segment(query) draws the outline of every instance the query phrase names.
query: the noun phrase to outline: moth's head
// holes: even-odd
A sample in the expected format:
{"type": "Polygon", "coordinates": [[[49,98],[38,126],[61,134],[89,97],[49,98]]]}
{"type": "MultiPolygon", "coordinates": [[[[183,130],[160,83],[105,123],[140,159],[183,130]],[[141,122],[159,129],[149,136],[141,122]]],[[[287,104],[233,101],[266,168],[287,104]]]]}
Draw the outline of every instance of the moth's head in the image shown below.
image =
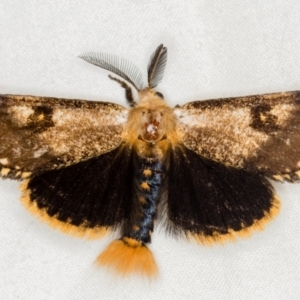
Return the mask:
{"type": "Polygon", "coordinates": [[[139,129],[139,138],[145,141],[146,142],[156,142],[162,139],[164,135],[164,127],[162,123],[163,123],[164,119],[164,112],[159,110],[160,109],[152,109],[142,108],[139,121],[141,125],[139,129]]]}
{"type": "Polygon", "coordinates": [[[158,99],[151,97],[151,101],[155,104],[150,106],[143,102],[144,98],[142,100],[137,106],[130,111],[130,113],[127,124],[127,131],[132,139],[132,141],[141,140],[148,143],[155,143],[167,138],[169,134],[173,132],[175,127],[174,116],[171,109],[166,105],[161,105],[162,99],[158,99]]]}
{"type": "Polygon", "coordinates": [[[145,88],[139,92],[140,101],[134,108],[130,110],[130,112],[127,124],[130,135],[134,140],[141,140],[148,143],[155,143],[167,138],[169,134],[173,132],[175,127],[174,115],[172,109],[168,107],[161,94],[150,88],[145,88]]]}
{"type": "Polygon", "coordinates": [[[86,53],[80,56],[79,57],[93,64],[110,71],[124,79],[125,81],[122,80],[109,75],[111,79],[119,83],[125,90],[126,99],[132,107],[136,105],[130,85],[135,88],[139,96],[139,103],[140,103],[149,96],[163,100],[163,95],[159,92],[155,91],[154,89],[162,79],[167,60],[167,48],[160,44],[151,56],[147,67],[148,79],[148,86],[144,89],[142,74],[136,66],[127,60],[109,54],[101,53],[86,53]]]}

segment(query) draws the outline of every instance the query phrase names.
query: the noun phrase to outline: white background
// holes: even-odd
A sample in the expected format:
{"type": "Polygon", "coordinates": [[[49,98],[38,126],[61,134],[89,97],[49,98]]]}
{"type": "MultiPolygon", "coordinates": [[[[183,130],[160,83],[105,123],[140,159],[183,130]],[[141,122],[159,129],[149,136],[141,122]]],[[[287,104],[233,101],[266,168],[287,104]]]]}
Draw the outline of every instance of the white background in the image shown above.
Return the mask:
{"type": "MultiPolygon", "coordinates": [[[[300,2],[296,0],[230,1],[192,0],[188,1],[144,0],[43,1],[31,0],[24,1],[0,0],[0,93],[25,94],[110,101],[125,104],[124,91],[114,82],[108,79],[106,72],[77,58],[82,52],[91,51],[107,52],[125,57],[139,66],[145,75],[149,57],[159,43],[164,43],[169,49],[168,62],[163,82],[158,87],[172,106],[194,100],[244,95],[300,89],[300,2]]],[[[255,233],[252,238],[224,246],[204,247],[166,236],[162,231],[154,233],[151,248],[154,253],[160,269],[160,278],[151,282],[135,278],[124,279],[116,278],[106,271],[95,267],[92,262],[113,237],[91,242],[66,236],[40,223],[19,204],[19,182],[1,180],[0,188],[0,299],[156,299],[300,299],[300,221],[300,186],[289,184],[275,184],[276,190],[282,201],[281,214],[262,232],[255,233]]]]}

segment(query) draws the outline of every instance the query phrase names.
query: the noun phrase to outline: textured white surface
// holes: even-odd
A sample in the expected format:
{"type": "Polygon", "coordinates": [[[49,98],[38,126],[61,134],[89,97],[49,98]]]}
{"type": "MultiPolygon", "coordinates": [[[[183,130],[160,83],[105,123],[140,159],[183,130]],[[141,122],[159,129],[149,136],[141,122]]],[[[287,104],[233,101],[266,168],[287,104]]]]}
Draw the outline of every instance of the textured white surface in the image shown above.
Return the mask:
{"type": "MultiPolygon", "coordinates": [[[[300,89],[300,2],[296,0],[226,1],[197,0],[183,1],[156,0],[152,1],[136,0],[127,1],[105,0],[77,1],[0,0],[0,93],[11,93],[111,101],[125,103],[123,90],[107,78],[107,73],[78,59],[77,55],[87,51],[107,52],[125,57],[138,65],[145,75],[149,56],[161,41],[169,47],[169,57],[164,79],[158,89],[172,105],[194,100],[300,89]]],[[[19,203],[18,182],[0,181],[0,299],[111,299],[300,299],[300,241],[299,237],[300,185],[276,184],[277,191],[282,200],[281,214],[262,232],[257,233],[250,239],[227,245],[208,248],[165,237],[164,232],[155,232],[151,248],[155,255],[160,268],[160,278],[150,283],[139,279],[116,279],[104,270],[93,267],[93,260],[112,238],[92,242],[68,237],[40,223],[25,211],[19,203]]]]}

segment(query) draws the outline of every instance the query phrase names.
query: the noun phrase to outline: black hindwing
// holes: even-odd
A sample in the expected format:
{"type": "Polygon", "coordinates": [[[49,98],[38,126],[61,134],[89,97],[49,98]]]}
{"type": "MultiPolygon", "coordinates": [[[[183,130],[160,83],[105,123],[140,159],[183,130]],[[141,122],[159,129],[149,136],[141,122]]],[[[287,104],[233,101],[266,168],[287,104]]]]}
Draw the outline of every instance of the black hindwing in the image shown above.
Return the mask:
{"type": "Polygon", "coordinates": [[[277,200],[273,193],[273,189],[271,185],[263,176],[243,170],[227,166],[200,156],[194,152],[182,146],[174,149],[170,154],[170,161],[168,181],[168,189],[167,210],[169,221],[169,229],[174,233],[188,233],[193,235],[208,236],[225,235],[233,232],[237,232],[250,227],[271,214],[271,210],[277,200]]]}
{"type": "Polygon", "coordinates": [[[29,190],[29,201],[33,204],[35,203],[39,209],[45,211],[47,215],[67,224],[88,228],[101,227],[114,227],[121,224],[125,220],[129,218],[131,208],[132,190],[132,175],[133,171],[132,156],[132,151],[128,148],[120,146],[119,148],[98,157],[83,161],[71,166],[56,170],[51,170],[30,179],[27,186],[27,190],[29,190]]]}

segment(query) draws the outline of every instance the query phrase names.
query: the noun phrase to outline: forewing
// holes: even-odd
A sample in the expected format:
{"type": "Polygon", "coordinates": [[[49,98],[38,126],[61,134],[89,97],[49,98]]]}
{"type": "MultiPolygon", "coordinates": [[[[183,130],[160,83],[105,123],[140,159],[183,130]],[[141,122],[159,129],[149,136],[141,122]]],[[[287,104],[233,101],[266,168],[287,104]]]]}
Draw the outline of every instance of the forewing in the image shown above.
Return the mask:
{"type": "Polygon", "coordinates": [[[62,99],[45,97],[8,95],[0,95],[0,164],[1,176],[16,179],[26,178],[31,173],[54,169],[73,164],[105,153],[117,147],[122,141],[123,124],[126,120],[127,110],[123,107],[112,103],[62,99]]]}
{"type": "Polygon", "coordinates": [[[283,180],[294,181],[299,180],[300,173],[300,91],[242,97],[191,102],[173,110],[178,118],[177,130],[181,141],[185,146],[201,155],[229,166],[245,169],[249,171],[259,172],[276,180],[283,180]]]}

